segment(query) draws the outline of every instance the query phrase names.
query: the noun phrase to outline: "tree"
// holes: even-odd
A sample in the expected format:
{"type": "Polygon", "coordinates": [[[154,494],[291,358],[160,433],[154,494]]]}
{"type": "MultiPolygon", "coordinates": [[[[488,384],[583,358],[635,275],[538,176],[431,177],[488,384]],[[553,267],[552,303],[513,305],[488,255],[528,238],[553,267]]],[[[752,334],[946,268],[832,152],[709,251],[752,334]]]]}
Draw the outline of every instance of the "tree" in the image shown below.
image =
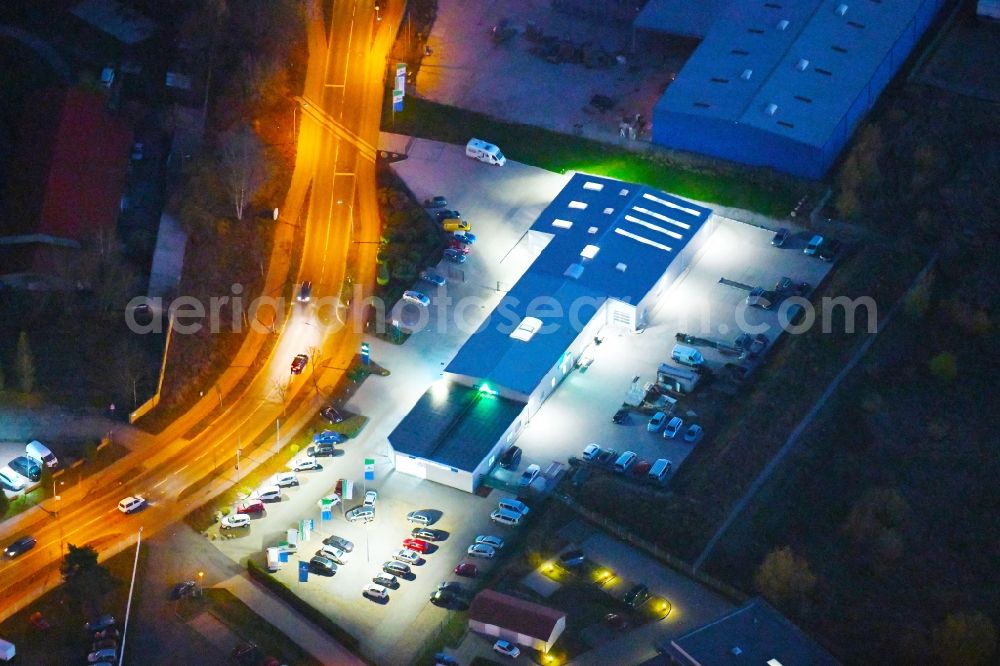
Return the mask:
{"type": "Polygon", "coordinates": [[[755,574],[755,582],[758,589],[767,599],[776,603],[803,600],[815,587],[817,579],[811,570],[807,560],[794,554],[789,546],[770,551],[755,574]]]}
{"type": "Polygon", "coordinates": [[[0,489],[0,519],[3,519],[5,517],[9,507],[9,500],[6,495],[7,494],[0,489]]]}
{"type": "Polygon", "coordinates": [[[267,177],[267,167],[262,144],[254,132],[247,125],[241,125],[224,134],[221,139],[221,158],[222,173],[231,201],[234,206],[237,219],[242,220],[247,207],[267,177]]]}
{"type": "Polygon", "coordinates": [[[942,665],[949,666],[974,666],[991,663],[997,646],[997,635],[996,630],[990,619],[980,612],[973,613],[952,613],[933,629],[933,648],[942,665]]]}
{"type": "Polygon", "coordinates": [[[35,385],[35,367],[33,355],[31,351],[27,337],[26,332],[22,331],[18,338],[15,362],[15,370],[19,384],[20,390],[25,393],[31,393],[35,385]]]}
{"type": "Polygon", "coordinates": [[[929,369],[934,376],[943,381],[949,383],[956,379],[958,372],[956,355],[951,352],[942,352],[931,359],[928,363],[929,369]]]}
{"type": "Polygon", "coordinates": [[[72,544],[68,544],[68,550],[62,561],[60,569],[65,585],[66,592],[78,603],[83,605],[89,612],[97,607],[101,597],[112,589],[114,580],[109,570],[99,564],[97,551],[91,546],[78,547],[72,544]]]}

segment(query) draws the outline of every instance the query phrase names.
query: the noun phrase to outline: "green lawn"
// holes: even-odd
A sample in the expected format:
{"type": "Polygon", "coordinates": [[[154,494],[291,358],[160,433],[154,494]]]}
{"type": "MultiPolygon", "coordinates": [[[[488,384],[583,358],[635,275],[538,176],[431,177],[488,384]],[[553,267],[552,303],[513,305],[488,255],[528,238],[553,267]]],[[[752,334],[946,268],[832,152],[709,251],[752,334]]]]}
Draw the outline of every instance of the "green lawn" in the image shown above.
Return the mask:
{"type": "Polygon", "coordinates": [[[581,137],[566,135],[545,129],[501,120],[478,113],[419,99],[408,98],[403,112],[383,115],[383,130],[463,145],[473,136],[483,137],[499,145],[507,156],[514,160],[556,172],[575,170],[641,183],[693,199],[742,208],[769,215],[785,216],[793,209],[798,199],[814,185],[765,170],[726,168],[722,167],[699,169],[673,164],[664,158],[631,151],[581,137]]]}

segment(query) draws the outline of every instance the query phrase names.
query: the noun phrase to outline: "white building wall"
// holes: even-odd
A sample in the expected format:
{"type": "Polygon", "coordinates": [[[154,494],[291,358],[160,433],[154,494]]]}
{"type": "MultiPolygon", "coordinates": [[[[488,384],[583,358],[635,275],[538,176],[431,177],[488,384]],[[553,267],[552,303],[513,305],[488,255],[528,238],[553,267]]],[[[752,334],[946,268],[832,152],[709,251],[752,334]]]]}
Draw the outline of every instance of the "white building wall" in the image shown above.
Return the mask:
{"type": "Polygon", "coordinates": [[[711,213],[698,232],[671,263],[666,271],[656,283],[646,296],[641,299],[637,305],[637,327],[645,326],[651,311],[665,292],[669,290],[688,269],[703,253],[709,240],[718,227],[719,221],[716,215],[711,213]]]}

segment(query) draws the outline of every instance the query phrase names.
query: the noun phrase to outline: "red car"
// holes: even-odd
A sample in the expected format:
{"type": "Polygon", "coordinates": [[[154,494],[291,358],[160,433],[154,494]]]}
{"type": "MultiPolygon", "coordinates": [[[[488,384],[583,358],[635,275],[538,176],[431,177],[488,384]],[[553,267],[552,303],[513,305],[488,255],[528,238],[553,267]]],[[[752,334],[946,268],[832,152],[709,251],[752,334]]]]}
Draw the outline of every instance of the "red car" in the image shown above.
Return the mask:
{"type": "Polygon", "coordinates": [[[637,477],[645,477],[649,471],[651,467],[651,463],[647,460],[638,460],[632,468],[631,471],[632,474],[637,477]]]}
{"type": "Polygon", "coordinates": [[[309,360],[308,356],[304,354],[300,354],[295,356],[291,364],[291,374],[301,374],[309,360]]]}
{"type": "Polygon", "coordinates": [[[403,541],[404,547],[421,553],[427,553],[430,547],[430,543],[420,539],[408,538],[403,541]]]}
{"type": "Polygon", "coordinates": [[[255,514],[262,513],[265,509],[263,502],[257,499],[251,499],[240,502],[237,508],[237,514],[255,514]]]}
{"type": "Polygon", "coordinates": [[[449,242],[449,248],[466,255],[470,253],[470,249],[468,246],[457,240],[454,239],[449,242]]]}
{"type": "Polygon", "coordinates": [[[478,569],[475,564],[467,562],[462,562],[454,568],[454,573],[461,576],[472,578],[476,578],[478,574],[478,569]]]}

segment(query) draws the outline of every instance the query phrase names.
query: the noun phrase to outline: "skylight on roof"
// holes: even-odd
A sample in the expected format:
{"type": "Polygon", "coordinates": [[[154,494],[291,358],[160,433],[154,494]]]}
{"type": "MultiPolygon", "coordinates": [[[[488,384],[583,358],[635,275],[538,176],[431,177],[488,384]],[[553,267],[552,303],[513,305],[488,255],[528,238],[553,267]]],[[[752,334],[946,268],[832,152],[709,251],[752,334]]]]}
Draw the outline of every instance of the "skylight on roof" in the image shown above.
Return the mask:
{"type": "Polygon", "coordinates": [[[584,258],[588,259],[592,259],[596,256],[600,249],[597,245],[588,244],[581,252],[580,255],[584,258]]]}
{"type": "Polygon", "coordinates": [[[584,189],[588,190],[599,191],[603,190],[604,184],[595,182],[589,181],[582,185],[584,189]]]}
{"type": "Polygon", "coordinates": [[[542,321],[534,317],[525,317],[513,332],[511,332],[510,337],[517,340],[528,342],[542,326],[542,321]]]}
{"type": "Polygon", "coordinates": [[[624,188],[620,190],[619,195],[622,196],[626,196],[629,194],[629,190],[624,188]]]}
{"type": "MultiPolygon", "coordinates": [[[[641,207],[635,206],[634,210],[639,213],[643,213],[661,221],[669,223],[686,230],[691,228],[690,224],[677,220],[660,213],[641,207]]],[[[631,221],[639,221],[629,216],[625,217],[631,221]]]]}
{"type": "Polygon", "coordinates": [[[627,215],[624,220],[646,227],[646,228],[669,236],[678,240],[682,240],[683,236],[676,232],[640,219],[633,216],[627,215]]]}
{"type": "Polygon", "coordinates": [[[593,235],[597,233],[598,231],[598,227],[594,226],[592,226],[588,228],[588,234],[593,235]]]}
{"type": "Polygon", "coordinates": [[[571,221],[560,219],[553,219],[552,226],[559,228],[566,229],[570,229],[573,224],[571,221]]]}
{"type": "Polygon", "coordinates": [[[609,215],[613,214],[614,210],[613,208],[609,207],[608,207],[603,210],[604,214],[609,215]]]}
{"type": "Polygon", "coordinates": [[[664,199],[660,198],[646,192],[642,197],[668,207],[683,211],[693,216],[700,216],[700,212],[694,209],[680,205],[664,199]]]}
{"type": "Polygon", "coordinates": [[[580,209],[582,210],[587,208],[587,204],[585,202],[575,201],[576,200],[569,202],[568,207],[572,209],[580,209]]]}
{"type": "Polygon", "coordinates": [[[627,231],[621,228],[615,228],[615,233],[637,241],[643,244],[651,246],[665,251],[672,252],[672,248],[668,246],[627,231]]]}

